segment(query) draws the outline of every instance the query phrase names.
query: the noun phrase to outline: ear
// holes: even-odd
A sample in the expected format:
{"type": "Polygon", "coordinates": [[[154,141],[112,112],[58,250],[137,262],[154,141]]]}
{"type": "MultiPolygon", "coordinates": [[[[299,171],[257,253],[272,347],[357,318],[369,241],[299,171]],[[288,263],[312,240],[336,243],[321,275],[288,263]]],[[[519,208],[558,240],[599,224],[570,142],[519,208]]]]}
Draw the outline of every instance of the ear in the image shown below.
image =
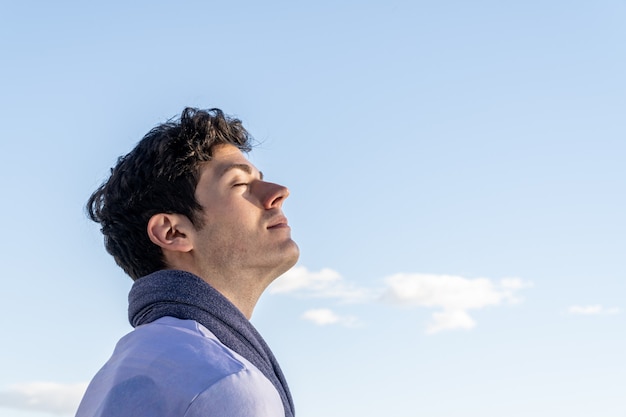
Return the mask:
{"type": "Polygon", "coordinates": [[[148,222],[147,229],[148,236],[153,243],[159,246],[163,249],[175,252],[188,252],[193,249],[193,245],[190,239],[190,234],[193,230],[193,225],[189,219],[185,216],[180,214],[159,213],[152,216],[148,222]]]}

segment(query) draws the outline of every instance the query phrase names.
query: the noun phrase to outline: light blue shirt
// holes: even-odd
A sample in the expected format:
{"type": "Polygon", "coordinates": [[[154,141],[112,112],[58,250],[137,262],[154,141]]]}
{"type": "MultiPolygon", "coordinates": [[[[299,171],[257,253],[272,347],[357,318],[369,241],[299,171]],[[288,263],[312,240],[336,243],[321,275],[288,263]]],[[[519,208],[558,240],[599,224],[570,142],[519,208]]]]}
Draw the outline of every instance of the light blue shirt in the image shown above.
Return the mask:
{"type": "Polygon", "coordinates": [[[91,382],[77,412],[76,417],[270,417],[284,417],[285,413],[279,393],[272,384],[257,368],[244,358],[224,345],[207,328],[192,320],[182,320],[171,317],[164,317],[151,323],[139,326],[119,341],[111,358],[95,376],[91,382]]]}

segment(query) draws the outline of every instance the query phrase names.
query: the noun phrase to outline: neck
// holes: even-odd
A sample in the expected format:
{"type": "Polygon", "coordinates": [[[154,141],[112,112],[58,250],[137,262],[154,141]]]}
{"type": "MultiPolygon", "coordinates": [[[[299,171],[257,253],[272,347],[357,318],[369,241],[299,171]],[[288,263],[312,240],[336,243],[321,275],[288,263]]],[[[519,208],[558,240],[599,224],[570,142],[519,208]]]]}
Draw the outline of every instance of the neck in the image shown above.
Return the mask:
{"type": "Polygon", "coordinates": [[[208,280],[202,277],[203,280],[213,287],[225,297],[242,312],[245,317],[249,320],[251,319],[254,309],[261,295],[262,291],[234,291],[228,286],[222,286],[219,282],[215,282],[215,280],[208,280]]]}
{"type": "Polygon", "coordinates": [[[244,316],[250,321],[255,307],[260,297],[271,281],[270,279],[265,280],[257,274],[246,274],[242,271],[226,273],[223,271],[192,270],[192,268],[177,268],[194,274],[210,285],[219,292],[241,311],[244,316]]]}
{"type": "Polygon", "coordinates": [[[218,291],[232,303],[250,320],[255,307],[261,295],[272,282],[287,269],[283,265],[271,267],[251,267],[240,264],[234,265],[221,263],[209,265],[199,262],[192,257],[184,254],[175,254],[165,253],[166,263],[171,267],[167,269],[175,269],[189,272],[199,277],[218,291]]]}

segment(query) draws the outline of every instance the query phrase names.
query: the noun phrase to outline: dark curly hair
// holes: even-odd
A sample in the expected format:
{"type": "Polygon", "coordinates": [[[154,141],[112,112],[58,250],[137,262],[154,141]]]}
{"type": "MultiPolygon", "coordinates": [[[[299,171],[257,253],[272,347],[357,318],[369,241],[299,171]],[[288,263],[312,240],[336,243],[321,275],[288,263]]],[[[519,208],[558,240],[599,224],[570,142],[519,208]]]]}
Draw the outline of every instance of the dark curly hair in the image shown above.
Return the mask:
{"type": "Polygon", "coordinates": [[[94,221],[100,223],[107,251],[113,256],[116,262],[131,278],[136,279],[166,267],[161,248],[150,241],[146,230],[149,219],[156,213],[177,213],[187,216],[195,227],[202,228],[200,213],[202,208],[195,198],[195,191],[200,175],[200,164],[212,159],[212,148],[219,144],[231,144],[248,153],[251,149],[252,139],[239,120],[225,115],[220,109],[201,110],[193,108],[185,108],[179,119],[171,119],[149,131],[129,154],[119,158],[109,177],[91,196],[86,205],[88,216],[94,221]]]}

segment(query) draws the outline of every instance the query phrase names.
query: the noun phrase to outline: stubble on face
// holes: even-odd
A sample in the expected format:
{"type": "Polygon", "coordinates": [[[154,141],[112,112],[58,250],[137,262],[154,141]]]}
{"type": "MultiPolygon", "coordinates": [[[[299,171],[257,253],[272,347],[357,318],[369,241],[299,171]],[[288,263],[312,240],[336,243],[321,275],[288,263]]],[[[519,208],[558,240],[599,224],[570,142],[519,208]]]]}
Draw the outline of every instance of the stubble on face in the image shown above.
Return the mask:
{"type": "Polygon", "coordinates": [[[299,256],[298,246],[291,238],[291,231],[282,212],[282,205],[288,194],[287,188],[263,180],[261,174],[236,147],[229,145],[219,145],[214,148],[213,159],[203,165],[196,192],[196,198],[203,208],[201,215],[204,225],[196,231],[195,248],[198,263],[206,274],[219,274],[225,277],[236,275],[241,279],[256,280],[266,286],[296,263],[299,256]]]}

